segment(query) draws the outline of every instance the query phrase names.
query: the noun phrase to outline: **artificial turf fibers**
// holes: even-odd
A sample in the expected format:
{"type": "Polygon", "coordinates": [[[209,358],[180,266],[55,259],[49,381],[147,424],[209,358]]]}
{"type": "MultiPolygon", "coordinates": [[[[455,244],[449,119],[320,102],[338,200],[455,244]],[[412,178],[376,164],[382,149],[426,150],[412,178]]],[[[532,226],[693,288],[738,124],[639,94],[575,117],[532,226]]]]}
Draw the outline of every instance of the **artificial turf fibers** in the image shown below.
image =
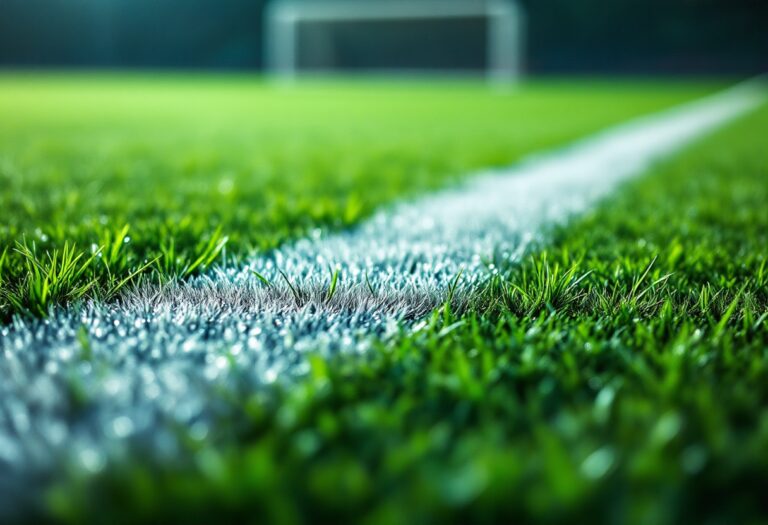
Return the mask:
{"type": "Polygon", "coordinates": [[[361,357],[314,362],[311,376],[301,383],[228,400],[231,411],[204,441],[189,437],[189,462],[183,465],[148,465],[135,458],[100,475],[60,486],[49,499],[56,512],[73,520],[131,510],[131,518],[181,515],[184,520],[230,519],[239,522],[257,514],[269,521],[291,523],[353,519],[373,523],[440,521],[454,522],[731,523],[761,523],[766,514],[763,486],[768,482],[768,335],[766,169],[768,164],[762,138],[768,126],[768,111],[764,110],[667,162],[576,223],[555,232],[555,241],[529,260],[490,278],[471,309],[462,312],[438,311],[422,328],[361,357]]]}
{"type": "MultiPolygon", "coordinates": [[[[166,463],[134,451],[100,468],[64,467],[54,480],[34,480],[46,488],[37,516],[76,522],[322,522],[407,523],[439,521],[457,523],[765,523],[767,512],[763,488],[768,482],[768,212],[768,156],[763,143],[768,130],[768,111],[765,107],[653,168],[647,175],[629,183],[587,215],[554,229],[527,259],[492,271],[457,311],[447,303],[419,325],[376,345],[363,355],[313,358],[309,375],[289,384],[277,383],[263,389],[210,393],[219,418],[207,428],[177,428],[182,451],[166,463]]],[[[613,110],[601,113],[599,99],[610,100],[607,92],[595,91],[595,111],[567,133],[523,117],[535,103],[520,101],[520,135],[504,136],[510,119],[496,120],[489,99],[487,121],[497,131],[471,141],[479,132],[449,128],[441,133],[462,135],[450,150],[433,156],[420,183],[404,175],[399,189],[375,194],[358,210],[360,215],[400,194],[409,195],[450,181],[463,169],[512,160],[526,151],[572,138],[637,112],[691,97],[692,91],[651,86],[645,95],[624,86],[613,110]],[[542,134],[535,138],[524,133],[527,125],[542,134]],[[633,96],[646,102],[625,103],[633,96]]],[[[544,85],[542,107],[566,109],[568,94],[590,98],[586,89],[544,85]]],[[[335,214],[348,205],[347,191],[364,179],[363,171],[326,195],[335,214]]],[[[236,237],[242,254],[258,245],[232,218],[221,234],[236,237]]],[[[96,223],[78,222],[74,230],[63,229],[57,241],[76,240],[99,231],[96,223]]],[[[344,224],[319,219],[273,238],[278,243],[309,228],[344,224]]],[[[135,215],[150,225],[154,213],[172,215],[184,206],[159,211],[156,204],[135,215]]],[[[235,213],[248,199],[225,205],[208,198],[213,208],[235,213]]],[[[256,220],[266,230],[281,221],[279,212],[256,220]]],[[[400,151],[426,155],[424,141],[400,151]]],[[[286,182],[280,191],[302,191],[302,182],[286,182]]],[[[114,202],[131,200],[127,182],[114,202]]],[[[18,225],[6,235],[9,244],[25,227],[18,225]]],[[[160,230],[138,228],[149,239],[160,230]]],[[[294,159],[312,158],[310,146],[294,159]]],[[[416,165],[426,159],[402,154],[416,165]]],[[[552,109],[551,119],[570,122],[552,109]]],[[[134,251],[133,261],[153,254],[134,251]]],[[[500,97],[526,97],[525,90],[500,97]]],[[[388,140],[405,139],[394,130],[388,140]]]]}

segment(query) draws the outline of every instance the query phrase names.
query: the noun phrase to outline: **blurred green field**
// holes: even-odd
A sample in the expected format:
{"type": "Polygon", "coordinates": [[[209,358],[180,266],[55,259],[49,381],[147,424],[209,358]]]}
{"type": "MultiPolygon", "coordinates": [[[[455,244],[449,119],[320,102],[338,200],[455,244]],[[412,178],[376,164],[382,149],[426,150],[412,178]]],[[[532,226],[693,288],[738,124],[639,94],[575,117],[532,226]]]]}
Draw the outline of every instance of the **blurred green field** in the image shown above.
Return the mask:
{"type": "Polygon", "coordinates": [[[228,255],[231,261],[319,228],[339,228],[353,224],[382,204],[451,183],[472,169],[508,164],[526,154],[571,141],[615,123],[684,102],[715,90],[719,83],[586,80],[529,82],[511,91],[496,91],[481,83],[444,81],[429,83],[369,81],[324,82],[283,89],[252,77],[104,74],[22,74],[0,73],[0,317],[7,319],[13,314],[45,315],[52,305],[69,303],[89,297],[110,298],[141,278],[166,279],[193,274],[228,255]]]}

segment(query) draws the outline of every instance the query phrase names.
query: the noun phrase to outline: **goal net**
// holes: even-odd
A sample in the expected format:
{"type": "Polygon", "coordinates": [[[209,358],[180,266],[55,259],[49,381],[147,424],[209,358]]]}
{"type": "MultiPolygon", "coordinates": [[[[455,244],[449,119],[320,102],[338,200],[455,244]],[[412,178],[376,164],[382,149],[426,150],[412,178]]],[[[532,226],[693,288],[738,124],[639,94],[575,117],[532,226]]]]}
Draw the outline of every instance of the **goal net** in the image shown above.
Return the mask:
{"type": "Polygon", "coordinates": [[[522,73],[524,24],[523,13],[513,0],[276,0],[268,5],[265,21],[265,60],[268,72],[279,78],[289,80],[306,73],[319,74],[381,71],[388,72],[426,72],[486,75],[490,80],[506,83],[514,82],[522,73]]]}

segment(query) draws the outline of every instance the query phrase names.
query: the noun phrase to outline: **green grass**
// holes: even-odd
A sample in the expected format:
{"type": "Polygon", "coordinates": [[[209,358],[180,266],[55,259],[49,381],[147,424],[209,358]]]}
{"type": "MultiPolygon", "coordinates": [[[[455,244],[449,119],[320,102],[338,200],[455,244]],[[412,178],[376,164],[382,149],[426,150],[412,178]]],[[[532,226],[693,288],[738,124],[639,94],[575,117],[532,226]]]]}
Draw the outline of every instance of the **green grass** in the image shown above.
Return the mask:
{"type": "Polygon", "coordinates": [[[458,523],[765,523],[768,510],[764,499],[768,478],[768,212],[768,156],[764,138],[768,133],[768,109],[763,109],[632,182],[590,214],[553,232],[553,241],[529,259],[489,278],[466,311],[437,310],[424,327],[359,357],[312,361],[312,375],[296,386],[244,393],[227,402],[223,421],[202,443],[189,436],[186,463],[157,465],[134,458],[95,477],[73,477],[51,493],[49,502],[55,515],[72,520],[153,520],[212,521],[322,522],[405,523],[440,521],[458,523]]]}
{"type": "Polygon", "coordinates": [[[93,297],[108,299],[141,279],[165,280],[192,275],[227,257],[233,261],[319,228],[345,228],[392,200],[449,184],[471,168],[508,164],[526,153],[555,146],[629,118],[668,107],[712,91],[716,83],[607,82],[597,80],[532,82],[510,92],[495,91],[482,84],[453,82],[427,84],[384,82],[317,83],[293,89],[280,89],[249,77],[15,74],[0,74],[0,323],[14,314],[46,315],[50,307],[93,297]]]}

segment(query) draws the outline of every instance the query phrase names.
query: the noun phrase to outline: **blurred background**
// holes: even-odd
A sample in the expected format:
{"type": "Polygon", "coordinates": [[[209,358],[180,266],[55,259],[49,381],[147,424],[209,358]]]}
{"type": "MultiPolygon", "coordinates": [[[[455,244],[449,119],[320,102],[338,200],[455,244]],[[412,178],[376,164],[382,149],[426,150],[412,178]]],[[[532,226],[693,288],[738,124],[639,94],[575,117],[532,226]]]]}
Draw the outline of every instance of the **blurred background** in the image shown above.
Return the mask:
{"type": "MultiPolygon", "coordinates": [[[[0,0],[0,68],[75,68],[144,69],[151,68],[237,70],[258,71],[264,68],[264,19],[268,0],[0,0]]],[[[768,3],[764,0],[519,0],[526,17],[525,70],[531,73],[748,75],[768,70],[768,3]]],[[[486,66],[483,46],[484,20],[449,23],[444,20],[423,20],[412,23],[399,22],[397,31],[365,23],[348,24],[335,30],[336,69],[355,70],[396,69],[481,70],[486,66]]]]}

